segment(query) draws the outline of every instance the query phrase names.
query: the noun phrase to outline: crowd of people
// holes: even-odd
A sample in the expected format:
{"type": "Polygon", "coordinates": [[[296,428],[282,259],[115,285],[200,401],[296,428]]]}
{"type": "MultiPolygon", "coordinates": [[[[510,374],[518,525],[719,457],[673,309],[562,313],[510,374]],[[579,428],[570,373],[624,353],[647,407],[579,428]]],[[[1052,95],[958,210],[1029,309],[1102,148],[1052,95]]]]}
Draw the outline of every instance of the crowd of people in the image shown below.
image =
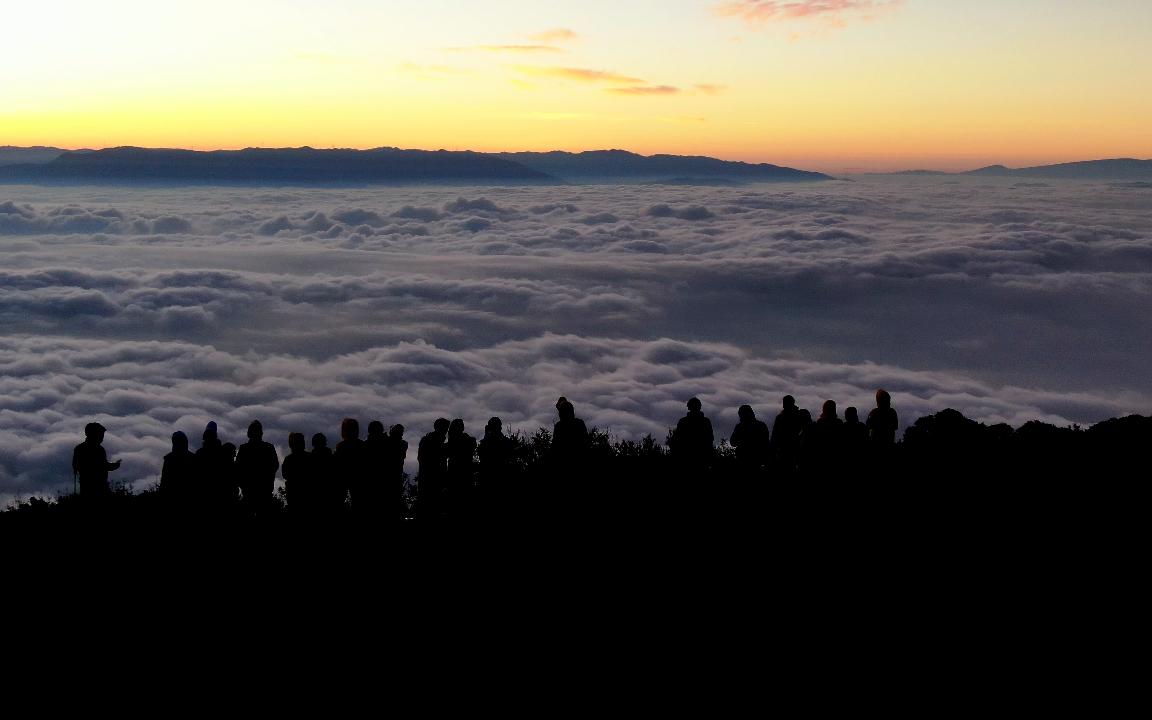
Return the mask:
{"type": "MultiPolygon", "coordinates": [[[[277,472],[283,477],[288,511],[300,517],[334,517],[346,512],[383,518],[460,516],[493,510],[522,469],[515,438],[505,435],[501,419],[490,418],[479,441],[466,432],[464,420],[439,419],[417,445],[416,502],[407,502],[405,466],[409,448],[403,424],[386,429],[379,420],[368,423],[366,437],[361,437],[359,420],[348,418],[341,423],[340,440],[333,450],[323,432],[312,435],[310,450],[302,433],[293,431],[288,437],[289,454],[281,461],[258,420],[248,425],[247,441],[238,447],[220,439],[216,422],[207,423],[198,449],[192,451],[185,432],[173,432],[171,452],[164,456],[158,491],[170,509],[205,515],[258,516],[273,508],[277,472]]],[[[728,441],[735,454],[737,477],[750,482],[766,478],[837,473],[846,458],[881,460],[894,445],[899,422],[887,391],[877,390],[875,407],[862,422],[855,407],[846,408],[842,419],[833,400],[826,401],[815,420],[787,394],[770,430],[749,405],[742,405],[728,441]]],[[[548,487],[534,489],[535,502],[555,508],[577,506],[585,495],[578,490],[588,474],[592,435],[570,401],[561,396],[556,403],[557,420],[550,434],[545,461],[548,487]]],[[[687,401],[688,411],[668,437],[668,452],[676,479],[695,481],[708,477],[716,459],[716,440],[712,425],[697,397],[687,401]]],[[[73,450],[72,466],[83,498],[99,498],[110,494],[109,473],[118,469],[120,462],[109,462],[102,444],[106,430],[100,423],[88,423],[84,441],[73,450]]]]}

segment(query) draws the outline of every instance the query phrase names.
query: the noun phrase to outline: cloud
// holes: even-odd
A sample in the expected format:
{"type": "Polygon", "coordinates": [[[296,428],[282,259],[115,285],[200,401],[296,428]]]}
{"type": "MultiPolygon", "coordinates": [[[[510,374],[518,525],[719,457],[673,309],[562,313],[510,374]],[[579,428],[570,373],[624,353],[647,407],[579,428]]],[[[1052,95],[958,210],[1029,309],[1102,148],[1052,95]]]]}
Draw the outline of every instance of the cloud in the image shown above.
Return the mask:
{"type": "Polygon", "coordinates": [[[705,220],[714,218],[715,214],[707,208],[702,206],[694,205],[681,208],[673,208],[665,204],[659,204],[649,208],[646,213],[650,217],[672,217],[684,220],[705,220]]]}
{"type": "Polygon", "coordinates": [[[891,390],[904,423],[949,405],[987,422],[1038,419],[1064,424],[1152,410],[1152,383],[1146,369],[1152,341],[1146,310],[1152,300],[1152,210],[1142,194],[1093,183],[1051,183],[1038,188],[996,178],[874,178],[848,183],[730,187],[658,185],[615,186],[341,188],[337,189],[0,187],[0,242],[5,250],[0,290],[0,495],[58,489],[68,483],[67,459],[87,420],[109,425],[109,451],[124,460],[123,478],[151,483],[174,428],[198,437],[208,419],[217,419],[232,440],[257,416],[281,445],[289,430],[334,432],[344,415],[403,422],[417,434],[438,415],[463,418],[475,430],[493,413],[526,430],[551,422],[555,396],[567,394],[585,419],[625,437],[662,432],[682,414],[684,399],[699,394],[723,436],[743,401],[768,415],[786,391],[814,410],[825,399],[866,407],[876,386],[891,390]]]}
{"type": "Polygon", "coordinates": [[[530,35],[529,39],[544,43],[565,42],[570,42],[578,39],[579,35],[575,31],[564,28],[554,28],[530,35]]]}
{"type": "Polygon", "coordinates": [[[583,68],[564,67],[518,66],[517,70],[528,75],[540,77],[551,77],[580,82],[618,84],[634,85],[646,83],[643,79],[607,71],[583,68]]]}
{"type": "Polygon", "coordinates": [[[719,94],[727,90],[727,85],[701,83],[703,84],[696,84],[693,86],[695,90],[704,94],[711,95],[719,94]]]}
{"type": "Polygon", "coordinates": [[[606,91],[617,94],[644,96],[657,96],[677,94],[681,92],[680,88],[664,85],[658,86],[636,86],[617,88],[611,88],[606,91]]]}
{"type": "Polygon", "coordinates": [[[890,10],[902,4],[902,0],[727,0],[717,5],[717,12],[725,16],[736,17],[754,25],[810,19],[817,19],[837,25],[856,19],[870,20],[879,13],[890,10]]]}
{"type": "Polygon", "coordinates": [[[476,51],[483,52],[503,54],[507,53],[514,54],[557,53],[564,52],[561,48],[550,45],[526,44],[506,44],[504,45],[483,45],[463,47],[456,47],[448,48],[449,51],[458,52],[476,51]]]}
{"type": "Polygon", "coordinates": [[[418,341],[368,349],[316,362],[288,355],[243,354],[178,342],[134,341],[117,342],[43,337],[0,337],[0,399],[7,411],[0,417],[0,495],[47,493],[68,487],[70,448],[82,439],[83,424],[94,419],[110,428],[105,443],[111,457],[125,460],[116,477],[142,487],[155,482],[171,431],[183,430],[196,444],[207,421],[218,422],[223,439],[239,442],[248,423],[258,416],[283,458],[289,431],[335,433],[344,416],[404,423],[412,442],[439,416],[460,417],[475,431],[493,414],[500,414],[508,428],[529,431],[554,423],[554,397],[567,395],[587,422],[620,437],[663,436],[682,414],[686,398],[699,396],[722,438],[735,426],[737,406],[748,402],[770,419],[784,393],[793,394],[802,407],[816,408],[827,396],[837,398],[842,406],[870,407],[871,394],[878,385],[891,390],[903,423],[945,407],[962,407],[986,420],[1019,423],[1035,417],[1059,421],[1067,414],[1115,414],[1126,405],[1122,397],[1082,393],[1055,394],[1018,387],[995,386],[943,373],[919,372],[875,364],[845,364],[759,358],[732,345],[669,339],[631,340],[544,334],[539,337],[456,351],[418,341]]]}

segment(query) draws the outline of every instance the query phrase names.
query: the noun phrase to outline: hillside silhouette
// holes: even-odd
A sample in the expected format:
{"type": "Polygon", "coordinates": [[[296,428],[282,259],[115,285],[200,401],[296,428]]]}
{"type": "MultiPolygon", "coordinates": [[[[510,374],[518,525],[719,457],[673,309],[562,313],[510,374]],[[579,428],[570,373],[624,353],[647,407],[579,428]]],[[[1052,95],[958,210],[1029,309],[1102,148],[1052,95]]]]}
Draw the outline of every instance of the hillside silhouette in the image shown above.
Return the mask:
{"type": "Polygon", "coordinates": [[[664,180],[677,184],[714,181],[773,182],[788,181],[817,181],[830,179],[827,175],[764,163],[756,164],[720,160],[708,157],[661,154],[646,156],[622,150],[601,150],[576,153],[558,151],[546,152],[522,152],[500,153],[501,157],[569,181],[594,182],[642,181],[653,182],[664,180]]]}
{"type": "Polygon", "coordinates": [[[158,484],[135,493],[113,481],[119,465],[104,450],[105,427],[89,422],[72,458],[79,493],[14,501],[0,517],[9,519],[115,518],[119,521],[166,521],[242,525],[254,523],[302,527],[330,524],[364,526],[528,523],[789,522],[815,514],[854,525],[896,513],[924,513],[936,517],[1008,517],[1078,504],[1082,510],[1115,494],[1122,497],[1145,474],[1147,442],[1152,438],[1152,417],[1131,416],[1103,421],[1087,428],[1059,427],[1033,420],[1019,427],[975,422],[953,408],[917,419],[896,438],[897,411],[884,391],[877,391],[877,406],[864,414],[849,406],[841,418],[834,400],[825,401],[817,419],[787,396],[777,408],[741,406],[736,427],[714,429],[698,399],[688,400],[686,414],[666,438],[614,439],[597,428],[588,429],[567,397],[557,400],[557,424],[531,433],[505,433],[499,418],[491,418],[477,441],[461,420],[442,419],[410,445],[403,426],[370,421],[365,437],[356,418],[343,421],[334,453],[324,433],[311,434],[310,450],[301,431],[288,436],[289,454],[281,459],[256,420],[240,447],[219,437],[215,422],[208,423],[194,453],[184,432],[172,434],[172,452],[157,461],[158,484]],[[405,456],[419,461],[416,478],[404,474],[405,456]]]}
{"type": "Polygon", "coordinates": [[[99,150],[61,151],[50,148],[7,148],[0,152],[0,183],[88,183],[277,184],[314,184],[497,183],[518,185],[540,183],[620,183],[666,181],[678,183],[811,181],[830,180],[826,175],[773,165],[724,161],[712,158],[669,155],[644,156],[620,150],[595,151],[579,153],[483,153],[467,151],[434,151],[388,148],[367,150],[292,148],[203,151],[120,147],[99,150]]]}
{"type": "Polygon", "coordinates": [[[236,151],[203,151],[119,147],[92,151],[65,152],[50,162],[35,164],[17,164],[0,167],[0,182],[116,182],[139,183],[159,182],[198,184],[262,183],[283,184],[337,184],[342,185],[423,182],[508,182],[518,184],[557,181],[549,175],[492,155],[468,152],[404,150],[388,148],[372,150],[320,150],[309,148],[275,149],[250,148],[236,151]]]}

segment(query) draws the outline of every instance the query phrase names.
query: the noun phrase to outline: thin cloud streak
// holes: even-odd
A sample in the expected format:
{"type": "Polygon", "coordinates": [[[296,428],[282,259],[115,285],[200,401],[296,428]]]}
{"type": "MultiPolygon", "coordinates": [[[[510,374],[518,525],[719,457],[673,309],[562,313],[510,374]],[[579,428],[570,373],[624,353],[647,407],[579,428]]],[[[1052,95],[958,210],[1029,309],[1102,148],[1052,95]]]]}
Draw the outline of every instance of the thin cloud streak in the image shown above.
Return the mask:
{"type": "Polygon", "coordinates": [[[736,17],[754,25],[778,22],[811,19],[822,19],[837,25],[842,25],[853,19],[872,20],[877,14],[900,6],[904,0],[795,0],[791,2],[776,0],[729,0],[717,6],[717,12],[723,16],[736,17]]]}
{"type": "Polygon", "coordinates": [[[612,72],[585,68],[566,67],[517,66],[517,70],[525,74],[541,77],[553,77],[582,82],[636,85],[642,85],[646,83],[644,79],[612,72]]]}
{"type": "Polygon", "coordinates": [[[575,31],[565,28],[554,28],[528,36],[529,39],[543,43],[566,42],[577,40],[579,36],[575,31]]]}
{"type": "Polygon", "coordinates": [[[680,88],[673,86],[662,85],[658,86],[636,86],[617,88],[611,88],[606,91],[615,94],[643,96],[662,96],[676,94],[681,92],[680,88]]]}
{"type": "Polygon", "coordinates": [[[565,50],[554,46],[548,45],[507,44],[509,45],[484,45],[461,47],[456,47],[446,48],[451,52],[477,52],[500,53],[533,54],[531,53],[561,53],[565,50]]]}

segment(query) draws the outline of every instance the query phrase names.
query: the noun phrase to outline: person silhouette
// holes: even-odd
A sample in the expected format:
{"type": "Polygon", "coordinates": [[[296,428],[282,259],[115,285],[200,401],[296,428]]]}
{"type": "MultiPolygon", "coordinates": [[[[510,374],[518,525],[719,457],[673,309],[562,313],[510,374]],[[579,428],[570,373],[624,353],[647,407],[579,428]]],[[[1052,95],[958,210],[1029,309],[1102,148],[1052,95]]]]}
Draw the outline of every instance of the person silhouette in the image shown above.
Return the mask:
{"type": "Polygon", "coordinates": [[[215,505],[216,512],[235,518],[241,509],[238,499],[240,488],[239,472],[235,462],[238,450],[232,442],[225,442],[220,445],[215,465],[217,474],[213,479],[213,483],[216,489],[213,496],[219,498],[219,504],[215,505]]]}
{"type": "Polygon", "coordinates": [[[390,429],[385,443],[383,479],[383,491],[391,504],[393,514],[400,519],[407,514],[407,508],[404,501],[405,487],[404,466],[409,443],[403,439],[405,428],[400,424],[394,424],[390,429]]]}
{"type": "Polygon", "coordinates": [[[558,462],[582,462],[590,444],[590,437],[585,422],[575,416],[574,405],[562,396],[557,402],[558,420],[554,426],[551,447],[552,454],[558,462]]]}
{"type": "Polygon", "coordinates": [[[562,396],[557,402],[558,420],[554,426],[548,465],[552,475],[551,482],[545,486],[545,506],[551,512],[578,516],[584,511],[585,497],[581,487],[591,444],[591,438],[584,421],[576,417],[573,404],[562,396]]]}
{"type": "Polygon", "coordinates": [[[197,491],[197,467],[196,456],[188,449],[189,442],[186,434],[177,430],[172,436],[172,451],[164,456],[160,480],[160,492],[170,507],[184,511],[194,511],[198,509],[194,507],[197,491]]]}
{"type": "Polygon", "coordinates": [[[248,441],[239,447],[235,461],[236,471],[242,492],[242,508],[245,515],[250,517],[266,513],[270,506],[275,484],[275,475],[280,466],[278,455],[273,445],[263,440],[263,429],[259,420],[255,420],[249,425],[247,433],[248,441]]]}
{"type": "Polygon", "coordinates": [[[810,411],[804,408],[798,410],[799,426],[799,436],[796,468],[798,473],[813,466],[814,461],[814,451],[816,444],[813,438],[814,432],[813,428],[814,424],[810,411]]]}
{"type": "Polygon", "coordinates": [[[859,420],[857,408],[853,407],[847,407],[844,412],[844,422],[843,431],[845,455],[846,459],[855,464],[862,462],[865,458],[868,442],[868,430],[866,425],[859,420]]]}
{"type": "Polygon", "coordinates": [[[213,512],[230,512],[237,498],[238,491],[230,458],[225,457],[222,443],[218,435],[218,427],[216,421],[208,421],[202,435],[202,445],[195,453],[196,472],[197,476],[195,492],[201,497],[201,501],[213,512]]]}
{"type": "Polygon", "coordinates": [[[897,413],[891,406],[891,395],[883,389],[878,389],[875,395],[876,407],[870,411],[866,421],[870,440],[874,447],[889,448],[895,444],[895,435],[899,426],[897,413]]]}
{"type": "Polygon", "coordinates": [[[75,447],[72,458],[73,477],[79,481],[80,494],[82,498],[95,499],[103,498],[110,494],[108,472],[120,469],[120,461],[109,462],[102,444],[106,430],[99,422],[90,422],[84,427],[85,440],[75,447]]]}
{"type": "Polygon", "coordinates": [[[311,459],[313,480],[316,491],[317,510],[320,515],[329,519],[343,512],[347,490],[338,480],[334,465],[334,457],[325,434],[316,432],[311,439],[311,459]]]}
{"type": "MultiPolygon", "coordinates": [[[[347,488],[352,511],[358,515],[368,515],[377,510],[374,501],[379,501],[375,496],[380,478],[372,476],[367,447],[359,437],[360,427],[358,420],[346,417],[341,424],[341,440],[337,445],[334,455],[334,467],[338,481],[343,487],[347,488]]],[[[377,423],[382,430],[382,424],[377,423]]]]}
{"type": "Polygon", "coordinates": [[[418,445],[418,472],[417,485],[420,514],[429,519],[437,519],[445,510],[445,503],[447,463],[445,440],[451,423],[445,418],[438,418],[434,423],[433,431],[423,436],[418,445]]]}
{"type": "Polygon", "coordinates": [[[757,418],[751,405],[744,404],[738,410],[739,421],[733,430],[729,442],[735,450],[740,474],[746,478],[755,478],[762,474],[770,459],[770,433],[767,424],[757,418]]]}
{"type": "Polygon", "coordinates": [[[311,470],[311,458],[306,449],[305,435],[299,432],[291,432],[288,437],[289,454],[285,457],[281,467],[281,474],[284,480],[289,512],[300,517],[308,515],[316,509],[318,505],[311,470]]]}
{"type": "Polygon", "coordinates": [[[827,400],[823,403],[820,416],[803,435],[804,455],[807,465],[807,470],[823,477],[833,477],[839,468],[842,458],[843,421],[838,417],[836,403],[832,400],[827,400]]]}
{"type": "Polygon", "coordinates": [[[510,479],[512,468],[514,445],[512,439],[502,433],[502,420],[498,417],[492,417],[486,425],[484,435],[478,446],[477,453],[480,462],[477,487],[478,500],[485,513],[490,514],[498,511],[503,504],[510,479]]]}
{"type": "Polygon", "coordinates": [[[362,511],[369,507],[374,515],[384,515],[384,498],[391,490],[388,480],[387,464],[388,456],[388,439],[383,423],[377,420],[368,422],[366,437],[363,442],[365,473],[364,481],[360,489],[362,500],[354,501],[353,510],[362,511]],[[360,509],[355,508],[357,503],[361,505],[360,509]]]}
{"type": "Polygon", "coordinates": [[[677,461],[682,472],[688,479],[698,476],[707,471],[712,462],[714,435],[711,421],[702,413],[702,402],[694,397],[687,401],[688,413],[679,420],[671,439],[671,450],[673,458],[677,461]]]}
{"type": "Polygon", "coordinates": [[[473,499],[474,481],[474,459],[477,448],[477,444],[474,438],[465,432],[465,426],[462,419],[457,418],[450,423],[445,448],[447,456],[447,472],[450,512],[457,515],[464,515],[470,512],[473,499]]]}
{"type": "Polygon", "coordinates": [[[791,476],[795,471],[799,460],[800,438],[802,427],[802,418],[793,396],[785,395],[782,399],[782,409],[777,415],[774,421],[771,433],[772,444],[778,473],[784,476],[791,476]]]}

